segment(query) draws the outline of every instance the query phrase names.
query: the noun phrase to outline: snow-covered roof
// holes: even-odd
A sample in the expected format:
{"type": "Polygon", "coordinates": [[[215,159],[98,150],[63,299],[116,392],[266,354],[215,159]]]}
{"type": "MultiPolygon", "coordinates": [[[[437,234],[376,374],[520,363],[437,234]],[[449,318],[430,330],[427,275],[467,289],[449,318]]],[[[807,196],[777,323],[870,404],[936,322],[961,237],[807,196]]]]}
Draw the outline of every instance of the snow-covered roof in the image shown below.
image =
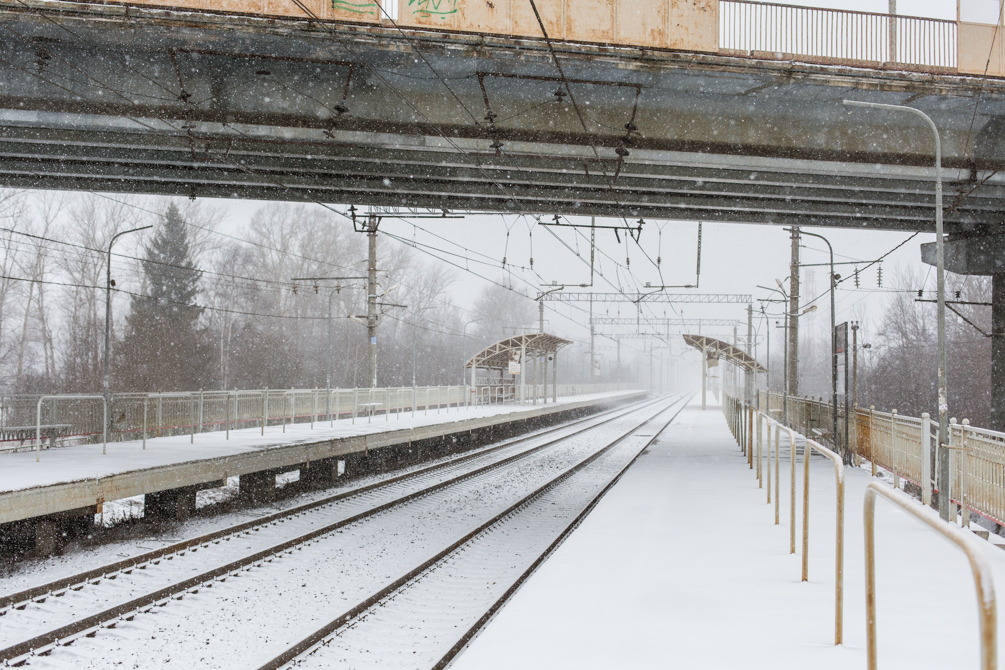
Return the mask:
{"type": "Polygon", "coordinates": [[[470,358],[464,367],[470,367],[507,370],[510,362],[519,360],[521,348],[529,355],[555,353],[562,347],[573,342],[548,333],[532,333],[509,337],[487,347],[470,358]]]}
{"type": "Polygon", "coordinates": [[[745,370],[757,372],[766,372],[766,368],[751,356],[739,348],[721,340],[702,335],[692,335],[686,334],[682,336],[688,345],[703,351],[707,359],[716,360],[723,358],[745,370]]]}

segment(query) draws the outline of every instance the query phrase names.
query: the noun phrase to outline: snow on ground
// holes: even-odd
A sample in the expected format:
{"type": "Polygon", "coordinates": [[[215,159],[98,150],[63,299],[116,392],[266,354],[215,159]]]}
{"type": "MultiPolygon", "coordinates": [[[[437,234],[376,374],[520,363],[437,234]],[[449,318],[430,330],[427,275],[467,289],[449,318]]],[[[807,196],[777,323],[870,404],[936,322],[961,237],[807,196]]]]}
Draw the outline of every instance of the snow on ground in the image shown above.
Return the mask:
{"type": "MultiPolygon", "coordinates": [[[[454,670],[632,668],[865,669],[863,494],[870,477],[865,469],[847,470],[844,645],[834,647],[834,467],[824,459],[811,460],[810,582],[800,583],[800,555],[789,555],[788,462],[782,460],[782,524],[774,526],[774,512],[726,426],[720,409],[691,404],[609,493],[575,533],[545,562],[453,665],[454,670]]],[[[975,668],[979,666],[978,618],[974,586],[966,559],[958,549],[882,499],[877,504],[877,563],[879,662],[881,668],[975,668]]],[[[1000,594],[1005,594],[1005,552],[988,542],[984,546],[993,567],[1000,594]]],[[[1005,634],[1005,617],[999,621],[999,639],[1005,634]]]]}
{"type": "MultiPolygon", "coordinates": [[[[195,434],[194,441],[187,435],[147,439],[145,450],[141,440],[108,443],[106,454],[102,454],[102,444],[97,444],[42,450],[39,463],[35,463],[35,452],[0,453],[0,492],[109,476],[117,473],[238,454],[258,450],[432,425],[506,414],[533,408],[529,406],[506,404],[417,411],[414,417],[408,412],[388,416],[361,417],[330,422],[303,423],[280,426],[267,426],[263,435],[260,427],[231,430],[229,439],[220,431],[195,434]]],[[[625,395],[630,392],[606,393],[559,398],[558,405],[625,395]]]]}
{"type": "MultiPolygon", "coordinates": [[[[268,504],[194,517],[182,522],[167,521],[156,525],[125,528],[117,540],[114,534],[102,537],[98,543],[84,545],[73,541],[64,553],[43,558],[30,558],[9,564],[0,563],[0,593],[13,593],[181,541],[216,531],[296,506],[368,486],[382,480],[463,457],[471,452],[442,456],[388,472],[359,477],[340,487],[305,491],[288,498],[280,498],[268,504]]],[[[109,528],[128,519],[137,519],[142,516],[143,496],[137,496],[104,503],[103,513],[95,516],[95,522],[109,528]]],[[[228,478],[228,486],[197,492],[197,506],[202,507],[225,502],[238,494],[238,477],[228,478]]],[[[296,473],[277,474],[277,486],[285,478],[288,485],[296,473]]]]}

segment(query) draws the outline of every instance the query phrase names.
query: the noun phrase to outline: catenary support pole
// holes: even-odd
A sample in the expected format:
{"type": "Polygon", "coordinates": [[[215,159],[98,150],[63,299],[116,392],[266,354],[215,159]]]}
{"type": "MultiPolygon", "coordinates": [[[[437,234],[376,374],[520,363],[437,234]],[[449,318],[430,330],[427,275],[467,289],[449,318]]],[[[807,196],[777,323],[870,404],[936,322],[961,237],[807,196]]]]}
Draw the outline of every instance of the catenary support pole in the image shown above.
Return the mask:
{"type": "Polygon", "coordinates": [[[377,233],[379,218],[371,214],[368,218],[367,232],[368,238],[368,276],[367,305],[367,331],[369,343],[368,368],[368,382],[371,388],[377,388],[377,324],[378,320],[377,313],[377,233]]]}
{"type": "Polygon", "coordinates": [[[791,232],[790,287],[789,294],[788,324],[787,357],[787,394],[795,396],[799,394],[798,383],[798,360],[799,342],[798,337],[799,327],[798,323],[799,317],[798,313],[800,296],[800,239],[798,227],[792,227],[791,232]]]}
{"type": "Polygon", "coordinates": [[[991,373],[992,429],[998,431],[1005,431],[1005,273],[997,273],[992,276],[992,326],[991,349],[992,354],[991,373]]]}

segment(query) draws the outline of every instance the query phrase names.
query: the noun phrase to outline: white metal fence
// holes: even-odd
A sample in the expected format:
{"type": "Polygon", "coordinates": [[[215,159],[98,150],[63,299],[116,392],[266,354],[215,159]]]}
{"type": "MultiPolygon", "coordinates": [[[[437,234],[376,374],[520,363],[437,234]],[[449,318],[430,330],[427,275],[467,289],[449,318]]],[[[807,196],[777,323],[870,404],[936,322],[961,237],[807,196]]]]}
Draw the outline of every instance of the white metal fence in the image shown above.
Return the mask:
{"type": "MultiPolygon", "coordinates": [[[[278,389],[161,393],[115,393],[108,404],[108,441],[137,440],[166,436],[254,428],[264,431],[268,426],[285,426],[296,423],[317,423],[360,418],[387,420],[415,412],[448,411],[452,408],[515,402],[514,386],[453,386],[339,389],[278,389]]],[[[104,405],[101,396],[41,395],[0,395],[0,451],[103,441],[104,405]]],[[[549,402],[553,392],[560,397],[624,390],[630,387],[626,384],[560,384],[549,390],[549,402]]]]}
{"type": "Polygon", "coordinates": [[[890,64],[899,68],[953,71],[957,64],[957,23],[953,21],[834,9],[815,8],[744,0],[721,0],[719,4],[720,52],[726,54],[827,63],[878,65],[890,64]]]}

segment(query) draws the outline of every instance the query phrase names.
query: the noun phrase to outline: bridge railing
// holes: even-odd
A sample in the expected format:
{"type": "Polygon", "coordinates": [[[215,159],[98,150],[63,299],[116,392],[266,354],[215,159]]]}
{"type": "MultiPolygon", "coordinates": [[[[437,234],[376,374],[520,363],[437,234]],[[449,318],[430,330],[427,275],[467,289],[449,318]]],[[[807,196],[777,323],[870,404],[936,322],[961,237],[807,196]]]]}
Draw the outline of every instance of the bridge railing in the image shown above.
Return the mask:
{"type": "MultiPolygon", "coordinates": [[[[337,389],[268,389],[156,393],[113,393],[108,409],[108,441],[143,440],[175,435],[192,435],[204,432],[233,430],[253,428],[282,427],[296,423],[329,424],[335,420],[385,420],[476,405],[512,404],[518,400],[513,385],[480,385],[337,389]]],[[[78,396],[23,394],[0,396],[0,452],[102,441],[104,416],[102,403],[87,402],[78,396]]],[[[556,387],[548,386],[548,402],[555,395],[562,397],[626,390],[630,384],[561,384],[556,387]]],[[[533,402],[527,393],[527,404],[533,402]]]]}
{"type": "Polygon", "coordinates": [[[747,0],[719,0],[719,51],[726,54],[825,63],[892,67],[930,71],[955,71],[957,64],[957,23],[953,21],[835,9],[815,8],[747,0]]]}
{"type": "MultiPolygon", "coordinates": [[[[603,44],[614,44],[782,60],[940,72],[957,72],[1005,76],[1005,41],[1000,34],[1001,14],[990,0],[958,0],[958,20],[949,20],[740,0],[536,0],[550,39],[603,44]]],[[[270,3],[254,1],[243,5],[243,13],[407,27],[441,29],[479,34],[541,38],[541,27],[527,3],[521,0],[336,0],[306,0],[296,3],[270,3]]],[[[220,4],[211,0],[129,0],[136,4],[220,11],[220,4]]]]}

